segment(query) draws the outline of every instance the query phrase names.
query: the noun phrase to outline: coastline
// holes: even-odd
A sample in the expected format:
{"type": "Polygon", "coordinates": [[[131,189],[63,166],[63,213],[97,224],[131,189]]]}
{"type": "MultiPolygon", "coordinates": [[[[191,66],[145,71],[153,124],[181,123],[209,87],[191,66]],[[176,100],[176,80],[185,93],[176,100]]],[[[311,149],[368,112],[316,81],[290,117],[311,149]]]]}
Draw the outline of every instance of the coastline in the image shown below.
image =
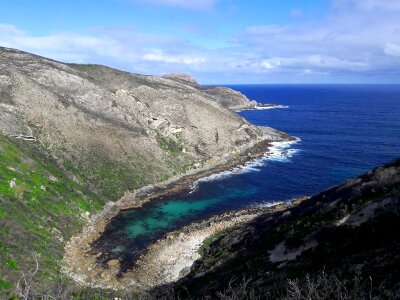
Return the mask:
{"type": "MultiPolygon", "coordinates": [[[[200,258],[199,250],[206,239],[225,230],[233,229],[237,226],[250,221],[263,214],[268,213],[272,213],[276,211],[286,209],[289,205],[282,203],[270,207],[248,208],[217,215],[205,220],[187,225],[175,231],[170,232],[164,237],[158,240],[147,247],[145,252],[140,256],[131,270],[125,274],[123,278],[117,283],[121,288],[129,286],[139,285],[142,289],[149,289],[157,286],[174,282],[186,275],[195,261],[200,258]]],[[[111,281],[116,277],[111,275],[111,281]]],[[[113,286],[116,287],[116,281],[113,286]]],[[[118,263],[117,268],[114,272],[118,270],[118,263]]]]}
{"type": "MultiPolygon", "coordinates": [[[[191,171],[162,183],[157,184],[144,187],[132,193],[126,193],[121,199],[114,203],[110,202],[105,205],[102,211],[92,216],[86,225],[80,233],[69,240],[65,246],[65,251],[62,264],[62,272],[80,285],[99,288],[117,289],[117,286],[121,287],[116,280],[116,272],[119,268],[119,262],[116,260],[109,260],[107,268],[97,265],[96,260],[100,253],[96,254],[90,254],[91,244],[101,236],[110,220],[123,210],[132,209],[139,207],[149,201],[161,201],[168,197],[176,195],[180,193],[188,193],[193,187],[193,183],[202,178],[226,171],[239,166],[243,166],[247,162],[262,158],[272,146],[273,141],[264,139],[255,143],[248,148],[241,151],[241,157],[230,158],[217,164],[213,164],[207,165],[203,168],[191,171]]],[[[281,132],[279,138],[274,142],[296,142],[296,139],[281,132]]],[[[218,228],[226,228],[228,223],[233,225],[241,221],[243,218],[236,219],[230,222],[218,225],[214,229],[210,229],[209,234],[215,233],[218,228]]],[[[128,285],[139,289],[149,284],[135,282],[131,281],[123,284],[124,288],[128,285]]],[[[147,279],[146,282],[151,282],[151,279],[147,279]]],[[[255,217],[254,211],[251,216],[255,217]]],[[[250,220],[249,215],[246,219],[250,220]]],[[[222,216],[214,216],[217,218],[222,216]]],[[[138,261],[142,261],[140,257],[138,261]]]]}
{"type": "Polygon", "coordinates": [[[276,109],[289,108],[289,106],[277,104],[267,104],[255,102],[251,106],[235,108],[232,109],[236,112],[239,112],[253,110],[265,110],[276,109]]]}

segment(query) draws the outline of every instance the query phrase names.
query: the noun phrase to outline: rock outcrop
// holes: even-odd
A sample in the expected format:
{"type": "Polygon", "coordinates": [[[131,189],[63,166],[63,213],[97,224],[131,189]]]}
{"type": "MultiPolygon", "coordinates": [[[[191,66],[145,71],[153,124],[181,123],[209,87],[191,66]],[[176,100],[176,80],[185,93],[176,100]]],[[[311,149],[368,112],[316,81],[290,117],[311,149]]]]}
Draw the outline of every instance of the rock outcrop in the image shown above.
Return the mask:
{"type": "Polygon", "coordinates": [[[164,78],[171,79],[184,84],[190,85],[194,87],[199,87],[199,85],[195,78],[190,75],[183,73],[172,73],[174,74],[169,74],[162,76],[164,78]]]}
{"type": "Polygon", "coordinates": [[[281,105],[271,104],[267,104],[259,103],[254,100],[250,100],[243,94],[239,92],[227,87],[215,86],[202,86],[191,76],[187,74],[178,73],[176,74],[168,74],[163,76],[163,78],[167,78],[181,83],[187,84],[194,87],[201,91],[212,99],[216,102],[229,109],[233,111],[239,111],[244,110],[261,108],[262,109],[275,108],[282,107],[281,105]]]}
{"type": "Polygon", "coordinates": [[[253,109],[257,106],[264,106],[260,104],[253,100],[249,100],[246,96],[241,93],[230,88],[224,87],[216,87],[210,86],[208,87],[201,87],[202,91],[209,95],[222,105],[234,111],[244,110],[245,109],[253,109]]]}

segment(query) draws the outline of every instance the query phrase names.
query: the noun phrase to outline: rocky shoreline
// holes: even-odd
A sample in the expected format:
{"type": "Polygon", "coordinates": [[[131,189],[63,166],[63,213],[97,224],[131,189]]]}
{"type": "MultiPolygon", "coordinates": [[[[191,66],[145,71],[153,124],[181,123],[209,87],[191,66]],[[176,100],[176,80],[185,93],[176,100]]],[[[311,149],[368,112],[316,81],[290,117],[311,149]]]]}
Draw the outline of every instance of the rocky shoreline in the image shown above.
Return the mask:
{"type": "Polygon", "coordinates": [[[174,282],[186,275],[195,261],[201,257],[199,251],[205,240],[211,236],[227,229],[250,221],[262,214],[266,213],[270,213],[288,208],[287,204],[282,203],[269,207],[249,208],[222,214],[201,222],[193,223],[173,232],[168,233],[165,237],[159,240],[148,247],[145,252],[137,261],[132,271],[128,273],[125,279],[128,282],[138,282],[143,288],[149,288],[174,282]],[[147,276],[138,276],[138,274],[144,274],[147,276]]]}
{"type": "MultiPolygon", "coordinates": [[[[271,145],[269,140],[261,140],[250,148],[244,150],[240,156],[228,158],[224,161],[208,165],[204,167],[174,178],[166,182],[145,187],[132,193],[127,193],[116,203],[111,202],[107,203],[101,212],[92,216],[80,234],[71,238],[66,244],[62,267],[62,272],[79,284],[85,286],[99,288],[115,289],[131,287],[141,289],[145,287],[149,287],[159,283],[174,281],[181,270],[168,273],[159,264],[155,264],[152,259],[160,255],[159,249],[167,248],[172,249],[180,243],[182,247],[198,250],[198,245],[208,236],[235,224],[250,220],[259,214],[262,210],[258,212],[246,210],[215,217],[214,221],[210,220],[188,226],[177,232],[168,234],[166,240],[171,241],[168,237],[179,235],[184,232],[189,232],[187,228],[202,228],[197,234],[189,234],[190,238],[186,244],[182,238],[173,245],[163,241],[163,239],[148,247],[146,254],[137,261],[136,267],[141,269],[133,269],[117,279],[119,268],[119,260],[110,260],[105,268],[97,263],[97,259],[102,253],[91,254],[91,244],[101,236],[110,220],[123,210],[137,208],[149,201],[160,201],[177,194],[189,192],[194,181],[207,176],[234,168],[247,162],[264,156],[271,145]],[[213,226],[204,226],[212,222],[213,226]],[[230,222],[226,219],[232,216],[230,222]]],[[[190,249],[185,255],[185,263],[181,264],[184,268],[188,267],[195,260],[196,256],[190,249]]],[[[279,132],[278,141],[294,141],[294,138],[279,132]]]]}
{"type": "Polygon", "coordinates": [[[288,108],[288,106],[277,104],[265,104],[257,102],[254,100],[252,100],[250,106],[241,107],[237,108],[234,108],[234,111],[237,112],[245,111],[250,110],[265,110],[283,108],[288,108]]]}

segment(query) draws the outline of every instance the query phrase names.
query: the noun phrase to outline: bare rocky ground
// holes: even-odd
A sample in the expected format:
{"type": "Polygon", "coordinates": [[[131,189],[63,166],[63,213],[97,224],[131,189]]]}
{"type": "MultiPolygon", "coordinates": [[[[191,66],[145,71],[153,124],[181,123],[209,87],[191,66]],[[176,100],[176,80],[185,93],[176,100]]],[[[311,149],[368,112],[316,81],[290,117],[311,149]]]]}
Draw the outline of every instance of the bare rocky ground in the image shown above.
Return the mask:
{"type": "Polygon", "coordinates": [[[206,240],[215,235],[221,234],[225,231],[241,225],[252,220],[263,213],[269,213],[285,209],[289,206],[286,204],[279,204],[269,208],[252,208],[227,213],[213,217],[208,220],[198,223],[191,224],[177,231],[169,233],[165,238],[158,241],[150,246],[134,267],[130,273],[126,275],[127,280],[136,281],[142,286],[149,288],[163,285],[174,282],[188,274],[194,262],[202,257],[200,251],[206,240]],[[135,274],[145,274],[145,276],[138,276],[135,274]]]}
{"type": "MultiPolygon", "coordinates": [[[[97,255],[90,255],[90,247],[82,249],[82,236],[78,244],[74,244],[74,240],[67,244],[63,271],[76,282],[83,286],[94,288],[122,290],[149,289],[164,284],[176,281],[184,275],[187,270],[189,270],[194,261],[200,258],[199,250],[205,239],[216,233],[233,226],[250,220],[261,213],[262,209],[254,209],[217,216],[203,222],[192,224],[174,232],[169,233],[166,237],[149,246],[144,253],[137,261],[127,273],[120,274],[120,264],[117,259],[113,259],[108,262],[106,267],[100,266],[97,261],[97,255]]],[[[88,241],[92,239],[87,235],[88,241]]]]}

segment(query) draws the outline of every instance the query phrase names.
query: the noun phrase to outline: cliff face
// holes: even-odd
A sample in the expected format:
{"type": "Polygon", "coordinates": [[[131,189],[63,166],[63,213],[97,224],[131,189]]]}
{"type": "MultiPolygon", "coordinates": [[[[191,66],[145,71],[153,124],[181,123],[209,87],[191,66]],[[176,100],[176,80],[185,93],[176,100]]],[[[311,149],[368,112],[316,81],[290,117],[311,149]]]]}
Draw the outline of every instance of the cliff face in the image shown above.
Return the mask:
{"type": "Polygon", "coordinates": [[[187,81],[132,74],[97,65],[68,65],[12,49],[0,48],[0,131],[11,137],[38,142],[47,153],[51,154],[62,167],[68,169],[79,180],[107,198],[115,199],[126,190],[136,188],[200,166],[207,162],[217,162],[221,157],[231,155],[248,147],[263,138],[264,133],[258,128],[251,125],[239,116],[232,113],[187,81]]]}
{"type": "Polygon", "coordinates": [[[255,101],[250,101],[246,96],[239,92],[229,88],[225,87],[202,87],[201,90],[212,97],[223,106],[228,108],[234,111],[237,111],[247,109],[253,109],[259,104],[255,101]]]}
{"type": "Polygon", "coordinates": [[[197,89],[205,94],[216,102],[229,109],[235,111],[246,109],[252,109],[259,105],[256,101],[250,101],[246,96],[241,93],[230,88],[225,87],[213,86],[200,86],[196,80],[192,77],[190,75],[177,73],[179,74],[172,74],[164,75],[163,78],[167,78],[178,82],[187,84],[197,89]]]}
{"type": "MultiPolygon", "coordinates": [[[[337,281],[350,283],[354,276],[367,278],[367,288],[359,293],[367,297],[369,292],[382,296],[394,289],[400,292],[400,272],[398,267],[400,263],[400,234],[398,229],[400,225],[400,159],[390,164],[373,170],[359,177],[327,190],[285,211],[262,215],[248,224],[235,229],[212,243],[205,251],[201,259],[195,263],[189,275],[178,283],[178,287],[186,290],[182,293],[194,297],[205,294],[216,295],[217,291],[223,292],[231,290],[245,279],[246,283],[245,292],[257,291],[266,298],[271,290],[286,291],[288,279],[300,279],[299,294],[302,287],[311,286],[306,281],[306,274],[310,275],[311,282],[320,280],[316,287],[316,293],[325,294],[321,299],[342,299],[338,295],[334,295],[337,281]],[[323,271],[337,279],[325,281],[317,279],[323,271]]],[[[236,292],[244,292],[237,287],[236,292]]]]}

